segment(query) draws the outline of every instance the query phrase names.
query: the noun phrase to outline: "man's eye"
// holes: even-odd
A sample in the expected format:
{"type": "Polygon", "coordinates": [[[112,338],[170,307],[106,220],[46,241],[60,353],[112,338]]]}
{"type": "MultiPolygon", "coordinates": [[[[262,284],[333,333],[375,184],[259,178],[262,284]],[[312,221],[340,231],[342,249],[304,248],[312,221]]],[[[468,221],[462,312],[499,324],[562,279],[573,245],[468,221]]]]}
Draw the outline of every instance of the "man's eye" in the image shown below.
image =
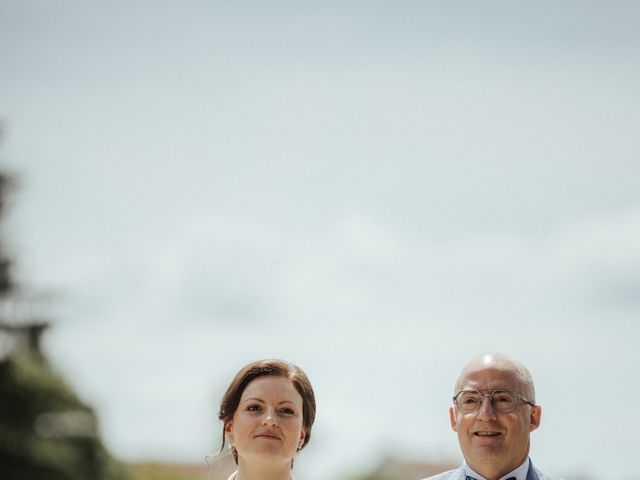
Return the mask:
{"type": "Polygon", "coordinates": [[[514,399],[511,395],[507,394],[497,394],[493,396],[494,402],[506,404],[513,403],[514,399]]]}
{"type": "Polygon", "coordinates": [[[463,404],[471,405],[475,404],[480,403],[480,397],[468,396],[464,397],[463,398],[463,404]]]}

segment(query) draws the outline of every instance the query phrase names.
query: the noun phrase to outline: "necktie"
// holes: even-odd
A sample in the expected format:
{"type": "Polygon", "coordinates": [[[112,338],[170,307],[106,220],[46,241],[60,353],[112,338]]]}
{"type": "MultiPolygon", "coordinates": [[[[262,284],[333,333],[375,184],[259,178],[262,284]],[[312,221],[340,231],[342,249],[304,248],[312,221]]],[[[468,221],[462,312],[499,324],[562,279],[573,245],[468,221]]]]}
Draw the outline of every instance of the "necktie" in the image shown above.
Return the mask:
{"type": "MultiPolygon", "coordinates": [[[[478,480],[476,479],[475,478],[470,476],[466,476],[466,480],[478,480]]],[[[510,477],[505,480],[517,480],[516,477],[510,477]]]]}

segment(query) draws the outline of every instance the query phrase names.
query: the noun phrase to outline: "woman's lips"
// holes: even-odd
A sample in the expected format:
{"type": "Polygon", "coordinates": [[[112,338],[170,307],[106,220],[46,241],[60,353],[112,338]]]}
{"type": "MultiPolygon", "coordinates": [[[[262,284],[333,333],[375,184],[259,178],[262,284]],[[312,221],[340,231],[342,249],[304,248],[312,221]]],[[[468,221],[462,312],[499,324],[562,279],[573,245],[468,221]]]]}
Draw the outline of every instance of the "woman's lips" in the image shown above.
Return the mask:
{"type": "Polygon", "coordinates": [[[257,438],[262,438],[276,440],[280,440],[280,438],[278,435],[269,433],[261,433],[254,436],[257,438]]]}

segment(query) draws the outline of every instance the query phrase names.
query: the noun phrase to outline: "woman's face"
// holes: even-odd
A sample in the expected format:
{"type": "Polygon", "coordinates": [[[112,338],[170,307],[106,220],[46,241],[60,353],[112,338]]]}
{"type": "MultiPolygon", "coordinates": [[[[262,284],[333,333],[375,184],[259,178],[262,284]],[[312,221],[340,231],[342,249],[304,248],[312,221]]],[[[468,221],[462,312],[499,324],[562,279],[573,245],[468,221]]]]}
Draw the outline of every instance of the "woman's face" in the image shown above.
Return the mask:
{"type": "Polygon", "coordinates": [[[238,453],[239,463],[257,461],[290,462],[303,442],[305,437],[303,426],[303,399],[291,382],[286,378],[278,376],[261,376],[251,381],[242,393],[238,407],[230,423],[225,426],[225,433],[230,436],[238,453]]]}

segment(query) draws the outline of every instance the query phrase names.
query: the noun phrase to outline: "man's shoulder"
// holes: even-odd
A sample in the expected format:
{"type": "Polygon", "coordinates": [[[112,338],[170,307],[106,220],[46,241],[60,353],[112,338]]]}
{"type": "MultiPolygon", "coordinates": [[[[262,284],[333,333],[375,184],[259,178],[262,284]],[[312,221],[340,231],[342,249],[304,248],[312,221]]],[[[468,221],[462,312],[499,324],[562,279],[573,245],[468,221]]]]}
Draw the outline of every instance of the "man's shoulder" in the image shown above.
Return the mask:
{"type": "Polygon", "coordinates": [[[466,476],[462,468],[458,468],[453,470],[448,471],[423,479],[424,480],[465,480],[466,476]]]}
{"type": "MultiPolygon", "coordinates": [[[[453,470],[448,471],[423,479],[424,480],[465,480],[466,476],[462,468],[458,468],[453,470]]],[[[563,480],[562,478],[552,475],[548,475],[533,467],[533,469],[537,476],[537,480],[563,480]]],[[[529,475],[528,479],[532,477],[529,475]]]]}
{"type": "MultiPolygon", "coordinates": [[[[561,478],[553,475],[549,475],[542,472],[535,467],[533,467],[533,469],[537,475],[537,479],[540,480],[564,480],[561,478]]],[[[529,475],[527,478],[529,479],[529,475]]]]}
{"type": "Polygon", "coordinates": [[[565,480],[560,477],[553,475],[548,475],[538,471],[538,479],[541,480],[565,480]]]}

